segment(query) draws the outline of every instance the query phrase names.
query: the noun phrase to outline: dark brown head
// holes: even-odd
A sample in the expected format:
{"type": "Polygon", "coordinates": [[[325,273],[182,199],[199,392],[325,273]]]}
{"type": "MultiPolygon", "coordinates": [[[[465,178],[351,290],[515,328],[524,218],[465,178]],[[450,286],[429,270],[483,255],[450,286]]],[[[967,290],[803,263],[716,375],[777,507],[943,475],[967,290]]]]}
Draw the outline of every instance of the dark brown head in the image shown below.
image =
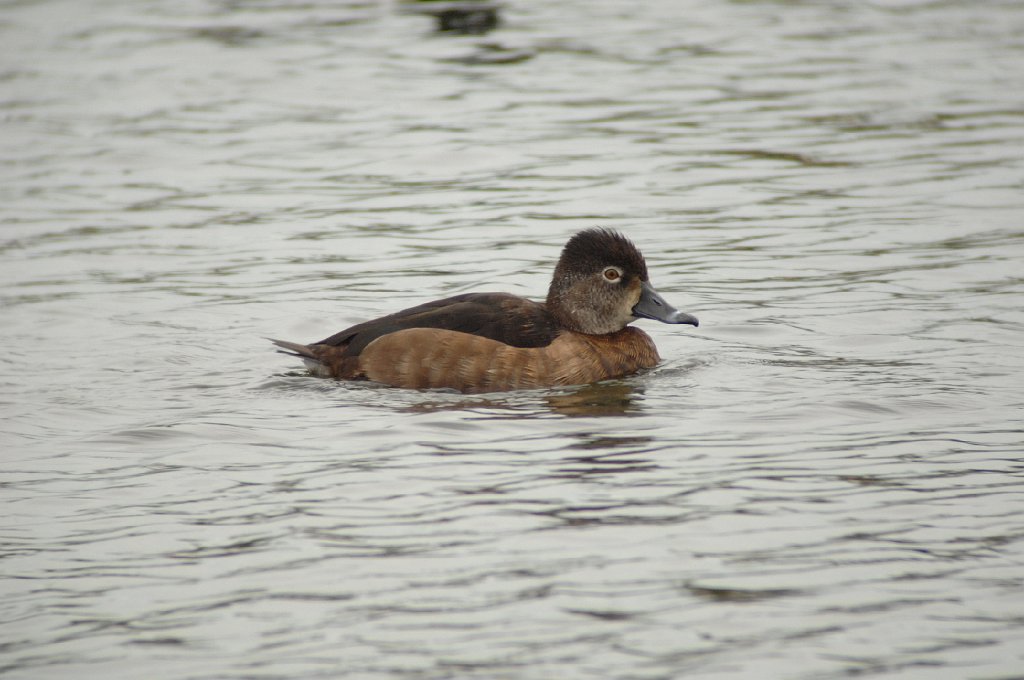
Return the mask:
{"type": "Polygon", "coordinates": [[[676,311],[650,286],[645,260],[633,243],[614,230],[593,228],[578,232],[566,244],[557,263],[547,298],[547,306],[560,325],[570,330],[593,335],[601,335],[619,331],[637,318],[644,317],[671,323],[698,324],[696,317],[676,311]]]}

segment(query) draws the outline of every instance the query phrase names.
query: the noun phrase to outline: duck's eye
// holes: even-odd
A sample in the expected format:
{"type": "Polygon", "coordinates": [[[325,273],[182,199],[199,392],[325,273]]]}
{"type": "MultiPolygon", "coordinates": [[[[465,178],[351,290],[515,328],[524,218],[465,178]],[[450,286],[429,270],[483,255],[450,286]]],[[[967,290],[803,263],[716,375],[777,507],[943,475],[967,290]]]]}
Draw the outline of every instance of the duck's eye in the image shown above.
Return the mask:
{"type": "Polygon", "coordinates": [[[604,279],[610,282],[615,282],[619,280],[622,276],[622,271],[615,267],[607,267],[603,272],[604,279]]]}

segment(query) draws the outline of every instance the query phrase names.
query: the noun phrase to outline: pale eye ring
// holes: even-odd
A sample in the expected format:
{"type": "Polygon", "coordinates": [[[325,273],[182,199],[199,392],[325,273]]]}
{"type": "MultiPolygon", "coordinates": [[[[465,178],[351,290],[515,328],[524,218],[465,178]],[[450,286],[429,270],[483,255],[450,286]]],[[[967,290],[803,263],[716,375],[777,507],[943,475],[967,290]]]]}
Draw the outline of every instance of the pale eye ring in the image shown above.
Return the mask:
{"type": "Polygon", "coordinates": [[[619,268],[615,267],[608,267],[604,269],[603,274],[604,279],[609,282],[616,282],[620,280],[622,276],[622,272],[619,268]]]}

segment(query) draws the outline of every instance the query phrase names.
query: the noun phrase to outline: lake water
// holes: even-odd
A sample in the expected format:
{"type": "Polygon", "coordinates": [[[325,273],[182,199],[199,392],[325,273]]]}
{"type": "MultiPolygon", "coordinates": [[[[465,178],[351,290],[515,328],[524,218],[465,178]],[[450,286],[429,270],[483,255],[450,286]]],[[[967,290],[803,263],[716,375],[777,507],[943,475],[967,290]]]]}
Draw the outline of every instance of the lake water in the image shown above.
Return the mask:
{"type": "Polygon", "coordinates": [[[438,34],[429,19],[388,4],[318,0],[5,0],[0,3],[0,290],[4,354],[0,363],[0,673],[11,678],[366,678],[371,679],[1024,678],[1024,2],[996,0],[507,2],[499,29],[483,35],[438,34]],[[542,298],[561,245],[575,230],[598,225],[622,230],[642,248],[659,292],[702,320],[698,329],[639,322],[656,340],[664,363],[645,374],[588,387],[467,397],[318,380],[272,349],[265,336],[310,342],[382,313],[465,291],[498,290],[542,298]]]}

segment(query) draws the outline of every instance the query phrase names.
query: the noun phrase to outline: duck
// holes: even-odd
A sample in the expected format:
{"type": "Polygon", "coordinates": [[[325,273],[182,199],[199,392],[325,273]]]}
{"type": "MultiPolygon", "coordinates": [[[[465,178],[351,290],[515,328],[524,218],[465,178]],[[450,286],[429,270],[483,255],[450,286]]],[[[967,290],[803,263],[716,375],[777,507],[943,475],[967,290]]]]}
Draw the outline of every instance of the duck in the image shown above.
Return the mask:
{"type": "Polygon", "coordinates": [[[610,228],[589,228],[572,235],[560,253],[545,300],[541,302],[502,292],[470,292],[423,304],[349,327],[321,341],[307,344],[270,339],[280,352],[301,358],[312,375],[348,381],[369,381],[406,389],[447,389],[469,394],[578,385],[625,377],[656,366],[661,360],[652,338],[631,324],[641,318],[672,324],[700,325],[696,317],[673,308],[652,286],[644,257],[630,239],[610,228]]]}

